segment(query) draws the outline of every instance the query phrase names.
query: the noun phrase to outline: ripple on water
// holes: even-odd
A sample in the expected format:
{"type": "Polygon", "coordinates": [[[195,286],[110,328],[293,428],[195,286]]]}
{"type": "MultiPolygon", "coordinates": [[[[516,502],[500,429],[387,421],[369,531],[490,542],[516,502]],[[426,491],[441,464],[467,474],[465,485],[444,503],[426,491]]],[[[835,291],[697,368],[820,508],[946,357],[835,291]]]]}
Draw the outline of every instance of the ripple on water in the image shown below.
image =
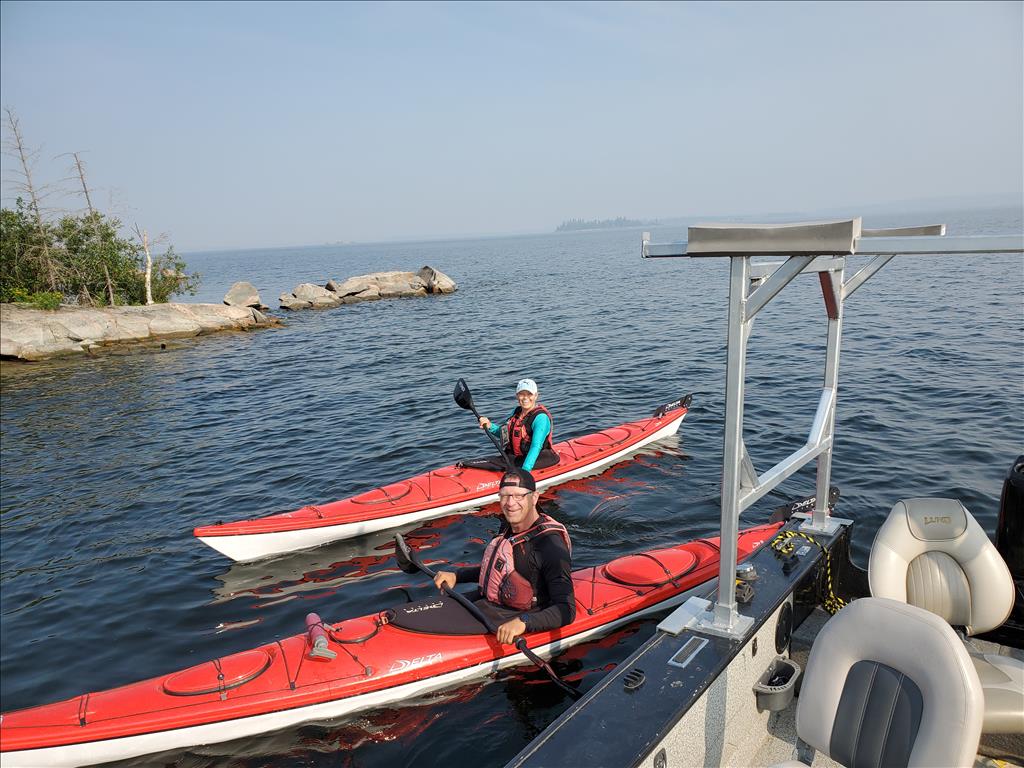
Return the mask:
{"type": "MultiPolygon", "coordinates": [[[[645,416],[657,406],[692,391],[695,401],[678,440],[608,470],[544,493],[545,504],[572,532],[576,565],[587,566],[642,548],[717,533],[721,469],[727,270],[719,263],[637,259],[637,232],[602,232],[454,242],[332,247],[197,255],[189,264],[205,275],[201,300],[218,301],[234,280],[248,276],[268,298],[301,282],[430,262],[463,286],[454,296],[374,303],[288,316],[288,326],[273,331],[209,336],[167,351],[20,366],[0,365],[3,408],[0,423],[0,650],[4,708],[13,709],[153,676],[299,632],[309,610],[333,620],[369,613],[430,587],[395,568],[391,535],[381,534],[252,564],[231,564],[192,538],[193,526],[325,502],[491,449],[469,415],[451,403],[453,381],[465,376],[481,411],[498,419],[512,408],[512,384],[526,374],[538,381],[561,438],[645,416]],[[529,274],[529,295],[515,289],[529,274]]],[[[940,494],[961,497],[988,530],[994,527],[1002,475],[1024,447],[1024,371],[1019,352],[1024,271],[1021,257],[938,261],[944,280],[921,282],[922,261],[893,261],[846,308],[833,480],[842,490],[839,513],[856,519],[853,555],[863,566],[875,530],[897,498],[940,494]]],[[[189,766],[336,765],[339,758],[365,766],[460,764],[471,751],[477,764],[502,764],[568,706],[563,697],[527,669],[420,700],[416,705],[153,758],[151,764],[189,766]]],[[[761,472],[806,440],[821,385],[821,299],[812,280],[799,282],[757,320],[750,348],[746,441],[761,472]]],[[[499,525],[494,505],[429,522],[407,533],[431,563],[474,563],[499,525]]],[[[642,622],[562,659],[586,690],[650,634],[653,622],[642,622]]],[[[743,522],[761,523],[776,504],[813,490],[813,472],[803,471],[748,513],[743,522]]],[[[958,223],[961,232],[1020,228],[1020,219],[1003,216],[958,223]]],[[[877,227],[914,222],[875,220],[877,227]]]]}

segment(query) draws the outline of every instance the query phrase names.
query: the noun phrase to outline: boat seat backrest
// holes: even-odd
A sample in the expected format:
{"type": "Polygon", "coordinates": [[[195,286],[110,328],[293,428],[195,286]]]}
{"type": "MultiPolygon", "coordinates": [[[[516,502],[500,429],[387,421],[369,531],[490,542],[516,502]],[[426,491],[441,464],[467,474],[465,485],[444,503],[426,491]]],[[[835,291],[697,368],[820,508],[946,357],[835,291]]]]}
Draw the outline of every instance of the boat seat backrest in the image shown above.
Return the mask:
{"type": "Polygon", "coordinates": [[[984,703],[979,678],[964,646],[950,626],[929,611],[901,602],[879,598],[862,598],[845,607],[823,627],[812,647],[797,709],[797,734],[808,744],[844,766],[972,766],[981,733],[984,703]]]}
{"type": "Polygon", "coordinates": [[[871,595],[906,602],[928,610],[956,626],[963,626],[969,635],[986,632],[999,626],[1005,621],[1013,607],[1014,593],[1012,578],[1003,559],[976,520],[957,499],[916,498],[898,501],[878,532],[871,549],[868,570],[871,595]]]}

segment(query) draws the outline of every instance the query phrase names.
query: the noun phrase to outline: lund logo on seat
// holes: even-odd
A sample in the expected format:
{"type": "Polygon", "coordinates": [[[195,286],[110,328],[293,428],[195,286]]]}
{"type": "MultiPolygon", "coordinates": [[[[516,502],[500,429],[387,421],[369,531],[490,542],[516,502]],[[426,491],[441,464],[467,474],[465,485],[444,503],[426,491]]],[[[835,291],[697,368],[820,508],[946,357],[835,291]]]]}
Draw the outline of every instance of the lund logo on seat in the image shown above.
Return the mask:
{"type": "Polygon", "coordinates": [[[439,653],[434,653],[429,655],[417,657],[410,660],[404,659],[396,659],[392,664],[389,673],[396,673],[419,667],[436,662],[442,661],[442,655],[439,653]]]}
{"type": "Polygon", "coordinates": [[[951,516],[929,516],[927,515],[923,517],[923,520],[925,525],[936,523],[947,524],[951,523],[951,516]]]}

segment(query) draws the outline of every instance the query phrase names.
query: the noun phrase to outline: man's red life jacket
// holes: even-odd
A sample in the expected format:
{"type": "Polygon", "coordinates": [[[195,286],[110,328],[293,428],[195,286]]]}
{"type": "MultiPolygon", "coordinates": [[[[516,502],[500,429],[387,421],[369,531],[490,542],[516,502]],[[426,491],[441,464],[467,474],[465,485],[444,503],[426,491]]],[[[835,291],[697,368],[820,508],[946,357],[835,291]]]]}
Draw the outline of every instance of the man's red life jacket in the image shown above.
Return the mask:
{"type": "Polygon", "coordinates": [[[527,578],[515,571],[514,547],[521,547],[539,536],[553,534],[561,535],[571,554],[571,544],[567,531],[563,525],[542,512],[537,522],[530,529],[517,534],[497,536],[487,545],[481,563],[479,586],[481,592],[490,602],[518,610],[527,610],[535,606],[536,598],[532,586],[527,578]]]}
{"type": "Polygon", "coordinates": [[[532,432],[533,422],[540,413],[546,414],[550,421],[551,427],[542,448],[553,449],[552,440],[554,432],[553,418],[547,408],[538,403],[529,412],[524,414],[522,407],[518,405],[508,423],[508,449],[513,456],[521,458],[527,456],[531,447],[532,432]]]}

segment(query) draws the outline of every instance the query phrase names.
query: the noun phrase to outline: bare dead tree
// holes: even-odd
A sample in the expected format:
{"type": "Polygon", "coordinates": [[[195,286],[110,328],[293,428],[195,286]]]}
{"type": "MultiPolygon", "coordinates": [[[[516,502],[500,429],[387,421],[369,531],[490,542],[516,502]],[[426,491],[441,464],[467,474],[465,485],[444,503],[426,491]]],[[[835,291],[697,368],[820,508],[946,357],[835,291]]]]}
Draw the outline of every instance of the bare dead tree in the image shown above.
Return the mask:
{"type": "Polygon", "coordinates": [[[103,265],[110,306],[116,306],[116,301],[111,279],[107,265],[103,265]]]}
{"type": "Polygon", "coordinates": [[[148,232],[144,230],[141,231],[136,223],[134,226],[135,232],[139,239],[142,243],[146,258],[145,280],[146,304],[151,306],[153,303],[151,286],[152,284],[152,259],[149,245],[148,232]]]}
{"type": "MultiPolygon", "coordinates": [[[[92,203],[90,191],[85,178],[85,166],[78,152],[71,152],[61,156],[69,156],[73,158],[72,172],[76,175],[81,186],[82,192],[86,202],[89,215],[88,237],[91,241],[95,237],[93,232],[95,209],[92,203]]],[[[90,306],[96,305],[87,286],[87,280],[81,279],[82,290],[80,299],[90,306]]],[[[114,293],[107,265],[103,265],[106,282],[106,286],[111,306],[115,305],[114,293]]]]}
{"type": "Polygon", "coordinates": [[[5,106],[4,110],[10,136],[5,145],[6,152],[17,159],[20,164],[22,180],[14,185],[28,196],[28,201],[40,241],[41,258],[46,271],[49,286],[52,291],[58,291],[57,268],[54,258],[50,252],[41,211],[41,201],[44,191],[35,184],[32,174],[35,156],[39,152],[28,150],[21,132],[19,120],[11,108],[5,106]]]}
{"type": "Polygon", "coordinates": [[[86,201],[88,209],[90,215],[96,213],[91,200],[90,191],[85,180],[84,167],[78,152],[70,153],[74,159],[74,164],[81,184],[83,195],[86,201]]]}

